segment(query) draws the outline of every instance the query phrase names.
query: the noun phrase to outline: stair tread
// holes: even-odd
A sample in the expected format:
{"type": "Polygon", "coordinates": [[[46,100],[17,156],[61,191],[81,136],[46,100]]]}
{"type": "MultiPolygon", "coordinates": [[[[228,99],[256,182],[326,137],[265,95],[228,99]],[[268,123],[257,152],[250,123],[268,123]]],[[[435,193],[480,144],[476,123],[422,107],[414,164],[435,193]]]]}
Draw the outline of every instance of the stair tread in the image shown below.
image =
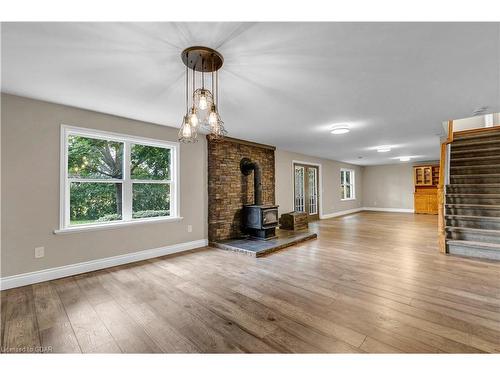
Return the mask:
{"type": "Polygon", "coordinates": [[[499,151],[500,149],[500,147],[495,147],[493,148],[484,148],[469,150],[451,150],[451,154],[457,154],[475,152],[482,152],[499,151]]]}
{"type": "Polygon", "coordinates": [[[473,228],[465,227],[446,226],[445,228],[448,230],[453,231],[464,231],[481,233],[488,234],[496,234],[500,235],[500,230],[490,229],[473,228]]]}
{"type": "Polygon", "coordinates": [[[493,205],[473,204],[463,204],[465,203],[460,204],[446,203],[445,206],[450,207],[467,208],[471,208],[473,207],[487,209],[485,208],[496,209],[500,209],[500,205],[493,205]]]}
{"type": "Polygon", "coordinates": [[[500,159],[500,155],[491,155],[487,156],[471,157],[459,158],[455,158],[451,159],[452,163],[454,161],[470,161],[483,160],[496,159],[500,159]]]}
{"type": "Polygon", "coordinates": [[[464,174],[460,175],[456,174],[450,176],[450,178],[463,177],[500,177],[500,173],[493,173],[491,174],[464,174]]]}
{"type": "Polygon", "coordinates": [[[447,193],[446,196],[453,197],[458,197],[462,196],[469,197],[473,197],[484,196],[488,198],[500,198],[500,194],[494,193],[447,193]]]}
{"type": "Polygon", "coordinates": [[[492,221],[500,221],[500,217],[488,216],[467,215],[456,215],[453,214],[449,215],[445,215],[446,218],[452,218],[471,219],[476,219],[492,221]]]}
{"type": "Polygon", "coordinates": [[[492,144],[496,143],[500,143],[500,139],[485,139],[487,140],[469,141],[469,139],[466,143],[464,139],[464,142],[456,143],[454,142],[451,144],[452,148],[455,147],[464,147],[477,145],[492,144]]]}
{"type": "Polygon", "coordinates": [[[456,245],[460,245],[470,247],[479,247],[486,248],[494,250],[499,250],[500,252],[500,244],[491,243],[485,242],[472,241],[462,240],[454,240],[448,239],[446,244],[456,245]]]}
{"type": "Polygon", "coordinates": [[[488,129],[483,132],[475,134],[463,135],[458,134],[454,134],[454,140],[453,142],[464,140],[475,139],[489,137],[497,135],[497,131],[500,131],[500,129],[496,127],[499,125],[497,125],[489,128],[484,129],[488,129]]]}
{"type": "Polygon", "coordinates": [[[500,187],[500,183],[467,183],[463,184],[449,184],[445,186],[449,187],[500,187]]]}
{"type": "Polygon", "coordinates": [[[454,169],[465,169],[470,168],[468,169],[481,168],[500,168],[500,163],[496,163],[498,164],[492,164],[474,165],[456,166],[452,166],[449,168],[454,169]]]}

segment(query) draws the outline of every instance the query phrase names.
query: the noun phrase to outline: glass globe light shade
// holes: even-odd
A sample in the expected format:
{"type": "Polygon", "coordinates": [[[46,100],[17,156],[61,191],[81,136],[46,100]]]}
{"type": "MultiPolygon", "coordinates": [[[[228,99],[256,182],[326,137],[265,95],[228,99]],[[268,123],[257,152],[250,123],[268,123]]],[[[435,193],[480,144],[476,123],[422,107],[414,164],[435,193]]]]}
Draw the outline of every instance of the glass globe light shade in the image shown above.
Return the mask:
{"type": "Polygon", "coordinates": [[[208,118],[208,124],[210,128],[216,125],[217,125],[217,123],[220,119],[220,118],[218,114],[217,109],[215,105],[212,105],[211,108],[208,118]]]}
{"type": "Polygon", "coordinates": [[[211,107],[213,104],[213,98],[212,94],[209,90],[202,88],[200,88],[195,90],[193,95],[194,105],[195,109],[199,110],[204,111],[211,107]]]}
{"type": "Polygon", "coordinates": [[[187,143],[192,143],[197,142],[197,132],[196,128],[192,126],[189,120],[189,115],[185,115],[178,134],[178,139],[180,142],[187,143]]]}
{"type": "Polygon", "coordinates": [[[199,124],[199,120],[197,115],[196,112],[195,108],[194,107],[191,109],[191,113],[189,115],[189,122],[193,128],[197,128],[199,124]]]}
{"type": "Polygon", "coordinates": [[[227,132],[224,126],[224,122],[219,118],[219,120],[210,127],[210,133],[208,136],[211,141],[213,141],[217,142],[222,141],[227,134],[227,132]]]}

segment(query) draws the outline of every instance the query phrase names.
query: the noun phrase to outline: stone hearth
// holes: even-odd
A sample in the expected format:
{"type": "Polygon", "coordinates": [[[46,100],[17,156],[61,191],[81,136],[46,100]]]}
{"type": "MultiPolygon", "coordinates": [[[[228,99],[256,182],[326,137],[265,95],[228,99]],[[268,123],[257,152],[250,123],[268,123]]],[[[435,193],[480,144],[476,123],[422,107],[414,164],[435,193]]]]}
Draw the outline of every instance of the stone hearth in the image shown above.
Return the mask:
{"type": "Polygon", "coordinates": [[[242,253],[254,257],[260,257],[285,248],[308,240],[317,238],[317,234],[308,230],[300,231],[276,230],[277,237],[273,239],[263,240],[249,237],[211,242],[210,245],[220,249],[242,253]]]}

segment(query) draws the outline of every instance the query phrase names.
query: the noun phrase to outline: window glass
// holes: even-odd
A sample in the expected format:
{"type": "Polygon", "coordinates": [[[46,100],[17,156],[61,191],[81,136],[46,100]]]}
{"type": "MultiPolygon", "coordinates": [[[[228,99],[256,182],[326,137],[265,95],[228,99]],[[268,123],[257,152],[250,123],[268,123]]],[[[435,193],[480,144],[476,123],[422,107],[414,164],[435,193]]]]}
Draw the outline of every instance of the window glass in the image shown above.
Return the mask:
{"type": "Polygon", "coordinates": [[[131,151],[131,179],[148,180],[170,180],[170,168],[171,150],[166,148],[149,146],[145,145],[133,144],[131,151]]]}
{"type": "Polygon", "coordinates": [[[68,137],[68,176],[72,178],[97,179],[121,179],[123,176],[123,143],[80,136],[74,135],[68,137]]]}
{"type": "Polygon", "coordinates": [[[118,220],[122,218],[121,210],[122,184],[118,183],[72,182],[70,185],[70,225],[76,225],[106,222],[118,220]]]}
{"type": "Polygon", "coordinates": [[[133,183],[133,211],[132,216],[134,219],[150,217],[169,216],[170,212],[170,185],[167,183],[133,183]]]}

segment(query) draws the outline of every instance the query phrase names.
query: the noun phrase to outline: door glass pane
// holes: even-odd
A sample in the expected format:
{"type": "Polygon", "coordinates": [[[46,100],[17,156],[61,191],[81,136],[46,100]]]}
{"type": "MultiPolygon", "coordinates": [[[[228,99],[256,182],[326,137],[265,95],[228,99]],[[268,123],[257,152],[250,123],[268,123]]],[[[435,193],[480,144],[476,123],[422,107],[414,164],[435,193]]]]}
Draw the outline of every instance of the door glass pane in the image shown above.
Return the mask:
{"type": "Polygon", "coordinates": [[[351,186],[349,185],[347,185],[345,186],[346,190],[346,198],[351,198],[351,186]]]}
{"type": "Polygon", "coordinates": [[[123,143],[72,135],[68,137],[68,177],[73,178],[102,179],[111,179],[109,178],[121,179],[123,175],[123,143]]]}
{"type": "Polygon", "coordinates": [[[304,212],[305,208],[304,195],[304,167],[299,166],[295,166],[295,190],[294,188],[295,194],[295,211],[302,212],[304,212]]]}
{"type": "Polygon", "coordinates": [[[344,184],[345,182],[345,171],[341,171],[341,184],[344,184]]]}
{"type": "Polygon", "coordinates": [[[70,225],[88,224],[98,222],[105,222],[117,220],[121,220],[122,183],[103,183],[81,182],[72,182],[70,185],[70,225]]]}
{"type": "Polygon", "coordinates": [[[318,210],[317,209],[317,169],[315,168],[308,168],[308,179],[309,201],[309,214],[313,215],[317,214],[318,210]]]}
{"type": "Polygon", "coordinates": [[[346,171],[345,173],[346,179],[346,183],[349,184],[351,183],[351,173],[350,171],[346,171]]]}
{"type": "Polygon", "coordinates": [[[340,191],[341,195],[341,199],[345,199],[346,197],[346,192],[345,185],[341,185],[340,191]]]}
{"type": "Polygon", "coordinates": [[[133,192],[133,205],[132,218],[137,219],[151,217],[170,216],[170,184],[164,183],[134,183],[132,188],[133,192]]]}
{"type": "Polygon", "coordinates": [[[171,150],[166,148],[149,146],[136,144],[133,144],[131,150],[131,179],[150,180],[169,180],[171,171],[170,170],[171,150]]]}

